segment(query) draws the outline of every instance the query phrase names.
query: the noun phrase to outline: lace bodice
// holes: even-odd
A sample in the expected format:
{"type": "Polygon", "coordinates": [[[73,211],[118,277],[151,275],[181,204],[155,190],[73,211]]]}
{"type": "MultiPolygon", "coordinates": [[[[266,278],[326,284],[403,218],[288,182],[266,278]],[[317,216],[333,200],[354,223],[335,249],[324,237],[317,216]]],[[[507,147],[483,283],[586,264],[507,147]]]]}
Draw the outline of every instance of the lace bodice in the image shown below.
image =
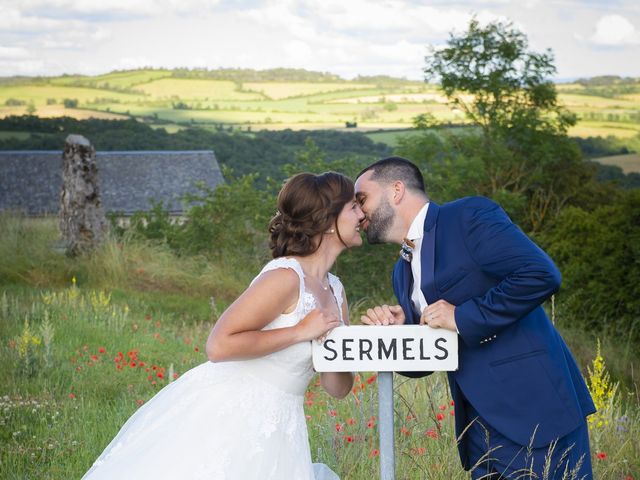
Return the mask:
{"type": "MultiPolygon", "coordinates": [[[[314,373],[312,362],[312,342],[301,342],[260,358],[238,362],[228,362],[229,368],[238,368],[248,375],[259,378],[273,384],[289,393],[302,395],[314,373]]],[[[297,323],[316,307],[317,303],[313,294],[306,290],[304,279],[305,275],[299,262],[292,258],[281,257],[273,260],[266,264],[256,279],[265,272],[280,268],[290,268],[298,274],[300,280],[298,301],[294,311],[279,316],[263,328],[263,330],[293,326],[297,323]]],[[[329,284],[337,303],[340,314],[340,322],[345,323],[342,317],[343,287],[339,278],[329,272],[329,284]]]]}

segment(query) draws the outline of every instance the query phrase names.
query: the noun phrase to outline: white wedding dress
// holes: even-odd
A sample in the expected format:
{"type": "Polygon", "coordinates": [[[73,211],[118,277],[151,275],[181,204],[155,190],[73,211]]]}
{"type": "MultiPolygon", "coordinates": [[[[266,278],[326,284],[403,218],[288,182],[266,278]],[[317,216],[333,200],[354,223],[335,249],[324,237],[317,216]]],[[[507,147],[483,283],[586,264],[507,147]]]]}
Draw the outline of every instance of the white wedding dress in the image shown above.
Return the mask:
{"type": "MultiPolygon", "coordinates": [[[[129,419],[83,478],[87,480],[110,479],[137,479],[273,480],[339,480],[338,476],[324,464],[312,464],[303,404],[304,393],[314,373],[311,358],[311,342],[303,342],[258,359],[218,363],[206,362],[190,370],[161,390],[129,419]]],[[[296,325],[315,305],[315,297],[305,290],[303,270],[294,258],[278,258],[268,263],[261,272],[278,268],[292,268],[300,277],[300,298],[294,312],[280,315],[263,330],[296,325]]],[[[329,274],[329,281],[341,312],[342,285],[337,277],[329,274]]]]}

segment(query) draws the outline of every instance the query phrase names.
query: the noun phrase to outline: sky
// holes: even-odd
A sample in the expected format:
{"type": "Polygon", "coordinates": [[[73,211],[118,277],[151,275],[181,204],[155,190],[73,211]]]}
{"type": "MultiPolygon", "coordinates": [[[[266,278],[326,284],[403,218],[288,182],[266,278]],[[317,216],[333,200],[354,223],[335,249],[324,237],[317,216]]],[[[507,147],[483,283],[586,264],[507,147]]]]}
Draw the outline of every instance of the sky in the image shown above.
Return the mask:
{"type": "Polygon", "coordinates": [[[361,75],[387,75],[422,81],[425,56],[429,47],[444,46],[451,33],[463,33],[473,15],[483,24],[493,21],[510,22],[529,37],[529,50],[540,52],[550,49],[554,55],[558,82],[599,75],[640,76],[640,0],[323,0],[0,0],[0,76],[82,74],[95,75],[117,70],[147,67],[178,68],[246,68],[261,69],[284,67],[334,73],[348,79],[361,75]]]}

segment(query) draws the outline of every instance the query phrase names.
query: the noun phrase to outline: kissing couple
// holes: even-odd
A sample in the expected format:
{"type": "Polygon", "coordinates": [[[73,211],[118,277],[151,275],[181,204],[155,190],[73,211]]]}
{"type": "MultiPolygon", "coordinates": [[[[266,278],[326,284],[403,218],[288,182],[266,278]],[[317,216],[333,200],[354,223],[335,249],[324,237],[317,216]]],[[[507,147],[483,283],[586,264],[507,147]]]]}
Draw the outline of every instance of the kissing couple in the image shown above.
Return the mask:
{"type": "MultiPolygon", "coordinates": [[[[277,212],[268,225],[272,259],[215,323],[206,344],[208,361],[190,370],[156,394],[128,420],[83,478],[89,480],[121,478],[149,479],[336,480],[340,477],[326,465],[312,462],[303,405],[304,394],[313,375],[311,341],[324,338],[333,328],[350,325],[348,301],[341,281],[329,271],[342,251],[362,244],[362,230],[370,243],[397,243],[403,247],[393,270],[392,283],[399,305],[380,305],[368,309],[359,322],[371,325],[417,324],[456,331],[459,336],[459,370],[449,373],[461,463],[474,479],[543,478],[543,471],[552,473],[551,478],[592,478],[586,416],[595,411],[589,392],[568,348],[540,305],[560,287],[560,274],[550,258],[518,228],[498,205],[486,198],[470,197],[439,205],[429,199],[420,170],[410,160],[391,156],[366,167],[354,182],[340,173],[296,174],[285,183],[278,196],[277,212]]],[[[322,372],[319,383],[334,398],[344,398],[354,385],[352,372],[322,372]]]]}

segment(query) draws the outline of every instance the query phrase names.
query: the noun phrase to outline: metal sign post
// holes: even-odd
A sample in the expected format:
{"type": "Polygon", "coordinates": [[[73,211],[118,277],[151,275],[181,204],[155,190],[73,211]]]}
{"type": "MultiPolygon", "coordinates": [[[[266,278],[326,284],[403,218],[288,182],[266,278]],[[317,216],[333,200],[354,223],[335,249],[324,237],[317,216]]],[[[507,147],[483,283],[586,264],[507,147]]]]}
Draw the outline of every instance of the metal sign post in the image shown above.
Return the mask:
{"type": "Polygon", "coordinates": [[[380,449],[380,480],[395,480],[395,456],[394,433],[394,411],[393,388],[393,372],[380,372],[378,375],[379,427],[380,449]]]}
{"type": "Polygon", "coordinates": [[[399,326],[355,326],[334,328],[322,343],[313,342],[312,352],[314,368],[317,372],[378,371],[380,458],[380,480],[395,480],[394,416],[393,371],[449,371],[456,370],[458,366],[458,338],[456,332],[415,325],[401,325],[399,326]]]}

